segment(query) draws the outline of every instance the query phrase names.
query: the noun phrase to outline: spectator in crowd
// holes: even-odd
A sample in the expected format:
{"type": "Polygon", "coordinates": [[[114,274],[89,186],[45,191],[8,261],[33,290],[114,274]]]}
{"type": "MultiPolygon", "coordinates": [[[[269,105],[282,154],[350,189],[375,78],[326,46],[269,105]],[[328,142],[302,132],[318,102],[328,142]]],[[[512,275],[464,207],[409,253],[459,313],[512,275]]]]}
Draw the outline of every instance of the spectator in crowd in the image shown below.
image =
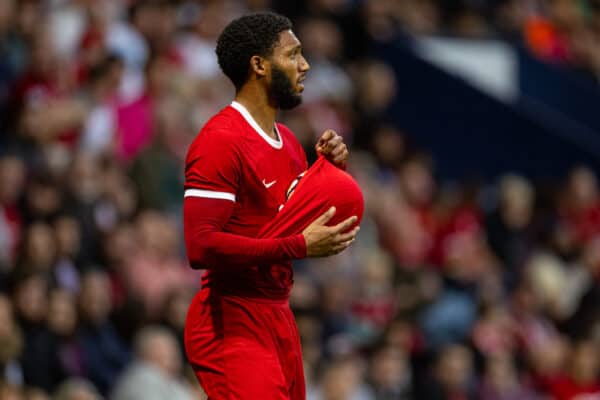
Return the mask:
{"type": "Polygon", "coordinates": [[[89,112],[83,124],[80,141],[80,147],[85,151],[94,154],[100,154],[109,155],[115,151],[118,130],[116,118],[116,109],[118,102],[118,92],[121,82],[124,68],[122,59],[113,55],[106,55],[90,67],[87,89],[85,96],[89,112]]]}
{"type": "Polygon", "coordinates": [[[165,216],[156,212],[148,210],[141,213],[137,218],[136,222],[138,245],[138,252],[129,256],[122,272],[129,293],[142,301],[150,318],[155,319],[159,318],[160,309],[167,299],[169,294],[175,290],[196,287],[199,281],[199,275],[185,266],[177,256],[178,246],[178,238],[175,224],[165,216]]]}
{"type": "Polygon", "coordinates": [[[17,385],[1,382],[0,383],[0,398],[8,400],[24,400],[23,390],[17,385]]]}
{"type": "Polygon", "coordinates": [[[579,396],[587,395],[594,396],[600,395],[600,384],[598,377],[600,364],[597,355],[598,353],[597,344],[591,341],[583,340],[575,344],[568,363],[567,374],[553,382],[550,387],[550,393],[555,399],[560,400],[573,399],[579,396]]]}
{"type": "Polygon", "coordinates": [[[23,160],[15,154],[6,154],[0,156],[0,275],[4,276],[9,273],[14,266],[16,261],[19,241],[23,227],[23,218],[18,203],[25,184],[25,176],[26,172],[23,160]]]}
{"type": "Polygon", "coordinates": [[[394,399],[401,400],[406,400],[414,398],[412,381],[413,377],[409,361],[405,353],[399,348],[390,345],[386,345],[377,350],[372,359],[372,364],[369,370],[371,377],[371,382],[377,399],[386,400],[390,400],[394,399]]]}
{"type": "Polygon", "coordinates": [[[325,368],[320,386],[313,394],[307,397],[312,400],[334,400],[338,399],[361,400],[367,400],[373,398],[373,393],[364,380],[364,366],[359,358],[353,355],[350,354],[346,355],[340,355],[333,359],[325,368]]]}
{"type": "Polygon", "coordinates": [[[15,384],[22,384],[23,379],[21,366],[19,362],[20,355],[24,346],[22,334],[13,314],[13,309],[12,304],[7,296],[0,295],[0,374],[0,381],[15,384]]]}
{"type": "Polygon", "coordinates": [[[79,303],[82,322],[78,340],[81,346],[83,365],[86,375],[103,395],[109,391],[119,374],[128,362],[130,357],[129,350],[115,329],[109,318],[112,310],[112,303],[109,278],[107,274],[100,270],[90,270],[85,272],[82,278],[79,296],[79,303]]]}
{"type": "Polygon", "coordinates": [[[20,271],[35,273],[39,273],[46,276],[49,279],[53,278],[57,249],[54,231],[50,225],[44,222],[41,221],[30,224],[24,234],[20,256],[17,266],[20,271]]]}
{"type": "Polygon", "coordinates": [[[53,225],[56,241],[56,251],[55,274],[58,285],[72,293],[76,293],[79,288],[80,271],[86,263],[83,259],[81,248],[81,226],[79,221],[71,215],[65,213],[59,215],[53,219],[53,225]]]}
{"type": "Polygon", "coordinates": [[[26,400],[50,400],[50,398],[47,393],[43,390],[38,388],[33,387],[29,387],[24,390],[24,395],[26,400]]]}
{"type": "Polygon", "coordinates": [[[533,400],[541,398],[520,382],[515,365],[509,354],[500,354],[488,359],[485,368],[485,374],[478,394],[478,398],[489,400],[503,399],[526,400],[533,400]]]}
{"type": "Polygon", "coordinates": [[[58,369],[57,348],[46,325],[45,320],[47,314],[49,282],[45,275],[39,272],[24,272],[15,278],[13,294],[16,315],[23,333],[23,350],[20,357],[20,363],[22,370],[24,383],[50,391],[61,377],[55,374],[61,370],[58,369]]]}
{"type": "Polygon", "coordinates": [[[48,306],[47,325],[55,345],[57,353],[58,364],[54,373],[60,377],[57,383],[61,382],[69,377],[84,375],[83,363],[81,347],[77,337],[78,318],[75,295],[65,289],[55,288],[50,292],[48,306]]]}
{"type": "Polygon", "coordinates": [[[387,253],[373,251],[364,260],[359,273],[360,283],[356,291],[357,297],[351,302],[351,313],[354,327],[352,329],[357,341],[371,342],[382,333],[384,329],[391,321],[397,311],[396,297],[393,288],[394,265],[391,257],[387,253]]]}
{"type": "Polygon", "coordinates": [[[64,381],[57,389],[53,397],[54,400],[101,400],[102,398],[94,386],[90,382],[83,379],[74,378],[64,381]]]}
{"type": "Polygon", "coordinates": [[[135,360],[128,368],[119,379],[111,396],[113,400],[156,399],[189,400],[193,398],[190,390],[178,378],[182,368],[182,360],[179,347],[175,338],[168,330],[160,327],[149,326],[141,330],[135,341],[135,360]]]}
{"type": "Polygon", "coordinates": [[[436,360],[431,379],[422,382],[418,398],[428,400],[452,398],[471,399],[476,399],[475,386],[473,379],[473,355],[470,349],[463,345],[455,344],[449,344],[441,349],[436,360]]]}
{"type": "Polygon", "coordinates": [[[565,275],[569,277],[564,281],[574,283],[568,288],[571,289],[567,298],[572,297],[572,308],[563,315],[564,323],[564,329],[573,337],[585,337],[594,334],[600,320],[600,316],[599,311],[596,305],[600,295],[600,285],[598,281],[600,270],[600,237],[596,236],[585,243],[579,258],[578,263],[579,269],[574,268],[565,275]]]}
{"type": "Polygon", "coordinates": [[[165,300],[161,318],[161,324],[173,334],[178,343],[181,354],[181,359],[185,361],[186,355],[184,345],[183,335],[188,308],[192,300],[194,293],[194,291],[190,289],[175,289],[169,294],[165,300]]]}
{"type": "Polygon", "coordinates": [[[488,217],[485,222],[488,242],[495,255],[502,261],[505,267],[504,275],[506,284],[513,285],[519,274],[518,268],[522,267],[532,247],[532,237],[531,226],[533,217],[534,193],[531,184],[524,178],[517,176],[506,176],[501,179],[499,186],[499,204],[497,210],[488,217]]]}

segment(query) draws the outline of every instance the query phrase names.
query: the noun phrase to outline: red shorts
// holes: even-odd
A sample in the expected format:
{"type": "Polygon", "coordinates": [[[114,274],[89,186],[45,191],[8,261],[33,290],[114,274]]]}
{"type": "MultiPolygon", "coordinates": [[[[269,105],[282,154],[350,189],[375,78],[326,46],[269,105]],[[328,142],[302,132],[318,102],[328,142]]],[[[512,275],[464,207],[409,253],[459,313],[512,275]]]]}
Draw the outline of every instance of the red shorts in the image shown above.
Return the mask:
{"type": "MultiPolygon", "coordinates": [[[[294,318],[287,299],[275,300],[263,298],[250,298],[220,293],[218,286],[204,288],[195,296],[188,313],[185,331],[185,342],[187,357],[210,400],[305,400],[305,386],[300,341],[294,318]]],[[[310,168],[299,182],[294,193],[273,221],[263,228],[258,237],[279,237],[300,233],[307,225],[333,205],[338,209],[330,224],[334,224],[353,215],[362,216],[364,204],[360,190],[351,177],[321,158],[310,168]]]]}
{"type": "Polygon", "coordinates": [[[200,383],[210,400],[232,399],[257,400],[305,400],[305,386],[300,341],[293,314],[286,300],[251,299],[234,296],[219,295],[214,288],[203,288],[195,297],[190,307],[186,323],[185,336],[186,353],[200,383]]]}

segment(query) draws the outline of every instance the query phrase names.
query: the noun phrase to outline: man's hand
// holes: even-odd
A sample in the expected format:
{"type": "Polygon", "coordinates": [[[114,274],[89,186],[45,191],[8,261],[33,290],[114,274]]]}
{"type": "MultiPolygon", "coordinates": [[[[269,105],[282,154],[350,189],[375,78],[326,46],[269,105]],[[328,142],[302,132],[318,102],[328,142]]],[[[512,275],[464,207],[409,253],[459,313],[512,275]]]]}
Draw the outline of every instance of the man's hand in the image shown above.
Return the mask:
{"type": "Polygon", "coordinates": [[[332,207],[309,225],[302,233],[306,241],[307,257],[323,257],[337,254],[346,249],[354,240],[359,230],[358,226],[348,232],[346,232],[357,220],[357,216],[353,216],[332,227],[326,226],[326,223],[335,215],[335,207],[332,207]]]}
{"type": "Polygon", "coordinates": [[[349,152],[346,145],[343,141],[343,138],[334,131],[329,129],[322,134],[315,147],[317,154],[322,155],[338,167],[345,167],[349,152]]]}

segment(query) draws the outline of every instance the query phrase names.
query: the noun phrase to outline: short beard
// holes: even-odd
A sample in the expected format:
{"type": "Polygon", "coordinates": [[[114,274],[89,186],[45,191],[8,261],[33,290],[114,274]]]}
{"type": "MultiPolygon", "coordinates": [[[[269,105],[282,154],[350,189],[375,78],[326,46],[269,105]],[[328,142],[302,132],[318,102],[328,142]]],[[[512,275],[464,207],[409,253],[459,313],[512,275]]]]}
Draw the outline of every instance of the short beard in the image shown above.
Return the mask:
{"type": "Polygon", "coordinates": [[[287,110],[294,108],[302,103],[302,98],[301,94],[295,92],[293,84],[283,70],[276,66],[273,66],[272,71],[272,81],[269,90],[269,99],[278,109],[287,110]]]}

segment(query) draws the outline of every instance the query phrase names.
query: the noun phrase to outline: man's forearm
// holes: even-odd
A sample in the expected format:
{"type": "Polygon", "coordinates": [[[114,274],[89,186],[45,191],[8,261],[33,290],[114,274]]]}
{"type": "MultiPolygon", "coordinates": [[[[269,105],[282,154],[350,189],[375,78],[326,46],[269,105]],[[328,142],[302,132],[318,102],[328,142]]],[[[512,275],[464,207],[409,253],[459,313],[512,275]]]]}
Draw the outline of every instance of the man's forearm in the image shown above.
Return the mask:
{"type": "Polygon", "coordinates": [[[304,237],[300,234],[282,238],[272,238],[256,239],[221,231],[223,226],[230,216],[233,208],[233,203],[223,200],[196,198],[187,198],[184,202],[185,225],[184,229],[187,253],[190,264],[193,268],[201,268],[208,269],[222,266],[241,266],[253,264],[279,262],[306,257],[306,246],[304,237]]]}

